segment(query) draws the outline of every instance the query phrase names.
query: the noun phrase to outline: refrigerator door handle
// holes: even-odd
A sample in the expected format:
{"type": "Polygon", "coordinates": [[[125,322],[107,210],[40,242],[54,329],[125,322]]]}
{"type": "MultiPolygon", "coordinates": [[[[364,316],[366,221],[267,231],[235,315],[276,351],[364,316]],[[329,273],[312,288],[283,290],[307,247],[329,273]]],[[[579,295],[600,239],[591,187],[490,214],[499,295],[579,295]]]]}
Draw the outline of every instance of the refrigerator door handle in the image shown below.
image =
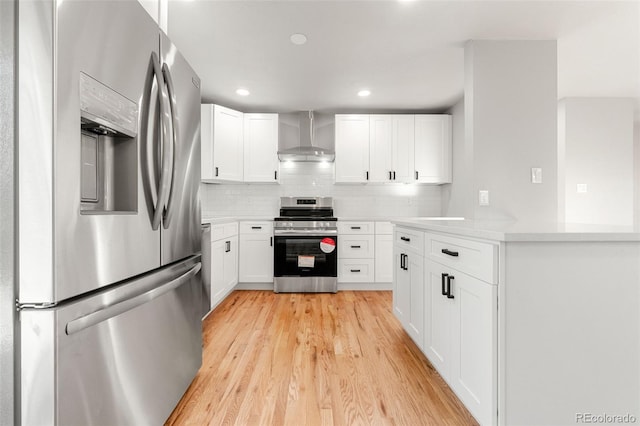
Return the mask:
{"type": "Polygon", "coordinates": [[[74,319],[66,324],[65,331],[67,335],[71,335],[114,317],[118,316],[143,304],[147,303],[176,288],[183,284],[184,282],[189,280],[201,270],[201,263],[198,263],[187,272],[163,285],[136,296],[103,308],[90,314],[74,319]]]}
{"type": "Polygon", "coordinates": [[[168,105],[168,96],[165,91],[166,89],[165,84],[157,54],[153,52],[153,58],[154,70],[158,84],[158,92],[160,108],[160,119],[162,130],[162,167],[160,173],[160,188],[158,194],[158,199],[152,222],[152,230],[158,230],[169,194],[169,189],[171,176],[169,172],[173,162],[173,155],[172,146],[169,142],[171,139],[172,129],[170,128],[172,124],[170,106],[168,105]]]}
{"type": "Polygon", "coordinates": [[[169,228],[171,220],[172,204],[175,180],[175,155],[179,132],[177,116],[177,105],[174,86],[169,68],[165,62],[162,67],[163,76],[166,84],[170,108],[172,127],[172,141],[171,145],[172,149],[172,155],[169,190],[167,203],[163,221],[163,225],[165,229],[169,228]]]}

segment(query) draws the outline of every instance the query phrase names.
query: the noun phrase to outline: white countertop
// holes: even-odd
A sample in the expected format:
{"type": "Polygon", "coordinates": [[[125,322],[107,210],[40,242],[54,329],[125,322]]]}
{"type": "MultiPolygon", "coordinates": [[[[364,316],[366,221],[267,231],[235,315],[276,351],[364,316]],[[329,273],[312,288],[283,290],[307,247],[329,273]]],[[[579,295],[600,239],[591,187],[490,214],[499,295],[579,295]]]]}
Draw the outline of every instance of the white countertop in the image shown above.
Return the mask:
{"type": "Polygon", "coordinates": [[[558,241],[640,241],[640,227],[634,226],[598,225],[561,223],[525,223],[514,221],[456,220],[448,220],[424,218],[397,218],[391,221],[396,225],[409,227],[422,230],[441,232],[470,237],[509,242],[514,241],[528,242],[558,241]]]}

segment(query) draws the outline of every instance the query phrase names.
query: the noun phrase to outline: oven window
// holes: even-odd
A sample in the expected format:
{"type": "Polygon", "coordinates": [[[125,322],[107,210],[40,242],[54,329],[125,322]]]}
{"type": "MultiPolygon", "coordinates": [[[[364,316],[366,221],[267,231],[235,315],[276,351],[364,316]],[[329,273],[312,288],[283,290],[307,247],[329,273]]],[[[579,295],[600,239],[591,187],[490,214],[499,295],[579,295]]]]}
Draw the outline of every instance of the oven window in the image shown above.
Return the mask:
{"type": "Polygon", "coordinates": [[[303,277],[308,276],[329,277],[333,277],[337,276],[337,236],[326,237],[318,236],[275,236],[274,259],[274,275],[278,277],[290,276],[303,277]]]}

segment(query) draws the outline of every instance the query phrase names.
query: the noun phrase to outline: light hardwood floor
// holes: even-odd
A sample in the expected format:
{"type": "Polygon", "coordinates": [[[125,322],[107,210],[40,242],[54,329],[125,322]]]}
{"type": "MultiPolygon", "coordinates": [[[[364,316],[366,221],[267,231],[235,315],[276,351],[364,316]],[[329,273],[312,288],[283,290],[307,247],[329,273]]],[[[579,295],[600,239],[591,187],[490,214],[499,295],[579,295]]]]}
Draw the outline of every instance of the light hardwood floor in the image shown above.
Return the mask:
{"type": "Polygon", "coordinates": [[[336,294],[277,294],[266,291],[235,291],[203,322],[204,340],[203,365],[187,392],[168,420],[167,425],[451,425],[473,425],[477,424],[408,336],[391,312],[391,292],[341,291],[336,294]]]}

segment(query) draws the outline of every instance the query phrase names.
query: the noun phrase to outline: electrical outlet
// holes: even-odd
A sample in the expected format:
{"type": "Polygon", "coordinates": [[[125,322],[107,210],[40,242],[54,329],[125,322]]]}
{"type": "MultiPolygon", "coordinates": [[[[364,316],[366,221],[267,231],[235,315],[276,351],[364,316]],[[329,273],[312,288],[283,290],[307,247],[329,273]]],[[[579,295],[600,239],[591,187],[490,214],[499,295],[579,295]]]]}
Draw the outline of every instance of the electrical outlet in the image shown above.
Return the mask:
{"type": "Polygon", "coordinates": [[[487,190],[480,190],[479,193],[479,205],[482,206],[488,206],[489,204],[489,191],[487,190]]]}
{"type": "Polygon", "coordinates": [[[587,184],[577,184],[577,193],[587,193],[588,191],[588,189],[587,184]]]}
{"type": "Polygon", "coordinates": [[[531,168],[531,182],[535,184],[539,184],[542,183],[542,168],[531,168]]]}

